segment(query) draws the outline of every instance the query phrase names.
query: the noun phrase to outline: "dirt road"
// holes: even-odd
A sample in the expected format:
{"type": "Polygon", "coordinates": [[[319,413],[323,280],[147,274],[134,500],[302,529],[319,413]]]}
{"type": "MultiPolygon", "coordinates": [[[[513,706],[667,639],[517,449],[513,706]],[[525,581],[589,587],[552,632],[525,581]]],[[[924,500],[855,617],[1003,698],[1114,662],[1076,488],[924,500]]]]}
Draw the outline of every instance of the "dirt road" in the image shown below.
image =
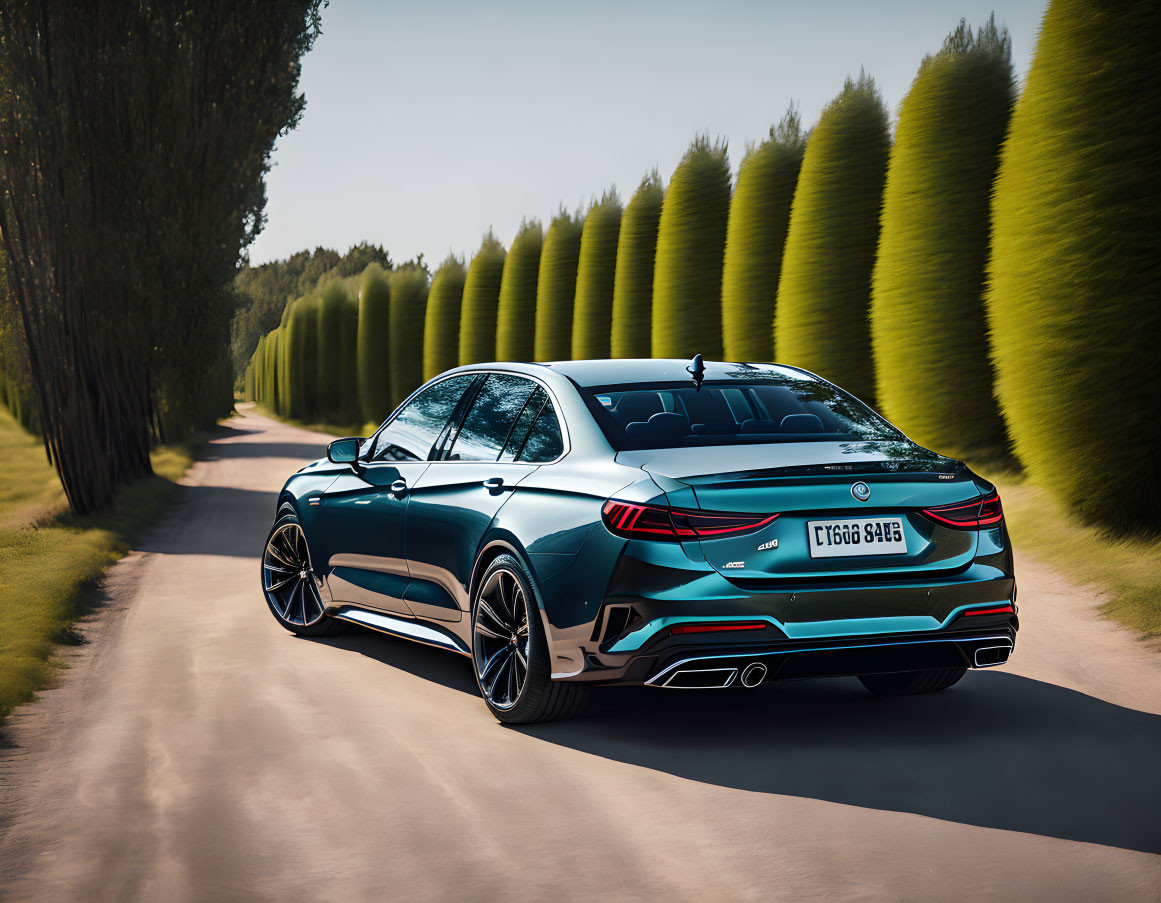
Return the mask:
{"type": "Polygon", "coordinates": [[[318,642],[290,637],[269,616],[258,590],[258,559],[278,486],[297,465],[319,455],[325,438],[250,413],[234,421],[187,477],[176,505],[134,553],[111,569],[101,608],[81,627],[92,642],[71,653],[60,685],[14,715],[0,734],[0,897],[19,901],[684,899],[1157,899],[1161,892],[1161,657],[1094,615],[1087,595],[1029,561],[1019,564],[1022,630],[1013,662],[1005,668],[970,674],[948,693],[902,700],[874,700],[853,680],[802,682],[750,692],[606,690],[581,719],[518,730],[498,726],[477,697],[467,659],[361,631],[318,642]]]}

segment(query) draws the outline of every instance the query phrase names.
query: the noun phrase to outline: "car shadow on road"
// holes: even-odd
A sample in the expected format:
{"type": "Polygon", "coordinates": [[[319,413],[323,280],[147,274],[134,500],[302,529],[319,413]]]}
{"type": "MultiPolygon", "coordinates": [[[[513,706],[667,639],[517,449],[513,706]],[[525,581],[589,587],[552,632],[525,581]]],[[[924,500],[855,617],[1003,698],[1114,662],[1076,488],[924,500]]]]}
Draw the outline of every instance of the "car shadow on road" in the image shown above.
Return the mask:
{"type": "MultiPolygon", "coordinates": [[[[891,699],[872,698],[853,678],[771,684],[756,690],[670,691],[648,688],[598,688],[587,711],[572,720],[522,727],[520,732],[543,741],[705,783],[763,793],[798,796],[875,809],[914,813],[943,820],[1161,854],[1161,717],[1112,704],[1075,691],[1002,671],[970,672],[959,685],[943,693],[891,699]]],[[[453,690],[477,694],[469,663],[459,656],[361,631],[319,641],[369,656],[453,690]]]]}
{"type": "Polygon", "coordinates": [[[312,642],[360,654],[447,688],[478,696],[479,692],[468,659],[464,656],[396,638],[354,626],[349,631],[335,636],[319,638],[305,638],[312,642]]]}

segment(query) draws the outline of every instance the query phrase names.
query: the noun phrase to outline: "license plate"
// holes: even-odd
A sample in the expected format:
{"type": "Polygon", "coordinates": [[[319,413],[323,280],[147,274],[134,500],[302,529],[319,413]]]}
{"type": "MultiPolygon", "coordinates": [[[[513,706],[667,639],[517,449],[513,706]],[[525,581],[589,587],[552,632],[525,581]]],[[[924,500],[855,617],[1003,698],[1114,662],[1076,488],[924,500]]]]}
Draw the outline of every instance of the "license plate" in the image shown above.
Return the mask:
{"type": "Polygon", "coordinates": [[[807,523],[809,553],[812,558],[895,554],[907,553],[902,517],[885,518],[812,521],[807,523]]]}

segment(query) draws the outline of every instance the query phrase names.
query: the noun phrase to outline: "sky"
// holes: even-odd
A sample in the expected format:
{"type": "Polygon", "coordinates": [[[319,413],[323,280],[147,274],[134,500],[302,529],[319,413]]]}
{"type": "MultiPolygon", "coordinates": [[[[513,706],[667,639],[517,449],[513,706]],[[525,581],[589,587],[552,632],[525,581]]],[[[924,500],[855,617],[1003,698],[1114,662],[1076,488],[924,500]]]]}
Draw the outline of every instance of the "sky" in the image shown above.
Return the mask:
{"type": "Polygon", "coordinates": [[[407,3],[333,0],[322,14],[322,34],[304,61],[300,87],[308,103],[299,128],[278,140],[268,181],[267,225],[249,252],[255,264],[321,245],[342,251],[363,240],[383,245],[397,263],[421,253],[434,267],[450,252],[470,259],[489,226],[507,247],[524,218],[548,222],[561,206],[576,211],[614,185],[626,202],[646,172],[657,166],[665,183],[695,134],[727,140],[734,171],[749,141],[761,140],[794,100],[808,128],[850,75],[863,68],[874,77],[893,116],[924,55],[935,51],[961,18],[978,25],[991,13],[1011,30],[1016,75],[1022,78],[1029,66],[1046,0],[872,2],[851,0],[668,2],[585,0],[579,3],[430,0],[407,3]]]}

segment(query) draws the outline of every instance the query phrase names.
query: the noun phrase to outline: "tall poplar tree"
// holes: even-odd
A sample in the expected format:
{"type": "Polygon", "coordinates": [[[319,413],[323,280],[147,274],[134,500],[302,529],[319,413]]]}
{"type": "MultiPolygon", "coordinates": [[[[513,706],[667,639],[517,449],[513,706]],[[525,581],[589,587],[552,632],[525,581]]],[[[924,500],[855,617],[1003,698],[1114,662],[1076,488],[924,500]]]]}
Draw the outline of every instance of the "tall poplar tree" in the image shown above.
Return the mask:
{"type": "Polygon", "coordinates": [[[512,242],[505,260],[500,290],[496,334],[496,360],[529,361],[533,359],[538,274],[543,243],[543,231],[539,221],[533,220],[523,222],[512,242]]]}
{"type": "Polygon", "coordinates": [[[534,359],[538,361],[565,360],[571,355],[571,336],[577,272],[583,223],[562,209],[552,221],[547,231],[542,251],[538,278],[534,352],[534,359]]]}
{"type": "Polygon", "coordinates": [[[731,178],[726,145],[710,142],[708,136],[697,137],[672,175],[663,203],[659,226],[654,281],[652,323],[652,357],[685,359],[701,352],[706,359],[722,358],[721,292],[723,259],[730,204],[731,178]]]}
{"type": "Polygon", "coordinates": [[[722,282],[722,327],[724,356],[727,360],[748,361],[768,361],[773,359],[772,324],[791,207],[806,141],[797,110],[792,106],[762,144],[748,151],[739,168],[737,183],[730,206],[722,282]]]}
{"type": "Polygon", "coordinates": [[[857,81],[848,78],[841,92],[823,111],[808,140],[793,201],[778,290],[774,331],[776,360],[813,371],[869,402],[874,400],[874,369],[871,354],[869,311],[872,272],[878,242],[880,213],[890,145],[887,111],[872,78],[862,73],[857,81]]]}
{"type": "Polygon", "coordinates": [[[489,229],[484,237],[480,248],[470,263],[465,281],[460,318],[459,347],[459,364],[464,365],[494,360],[496,348],[496,332],[498,304],[506,253],[503,246],[489,229]]]}
{"type": "Polygon", "coordinates": [[[1155,425],[1161,405],[1161,306],[1157,297],[1161,278],[1161,192],[1158,187],[1161,79],[1156,38],[1161,30],[1161,8],[1154,2],[1107,3],[1096,0],[1052,0],[1044,17],[1035,56],[1013,114],[995,188],[987,307],[1000,402],[1017,454],[1032,479],[1054,491],[1063,504],[1083,520],[1118,530],[1161,530],[1161,457],[1157,453],[1155,425]]]}
{"type": "Polygon", "coordinates": [[[614,358],[646,358],[650,356],[653,283],[658,228],[665,194],[658,173],[655,169],[644,177],[624,210],[619,231],[611,319],[611,353],[614,358]]]}
{"type": "Polygon", "coordinates": [[[900,107],[884,195],[881,236],[873,277],[871,320],[878,403],[883,413],[921,444],[949,453],[994,458],[1003,453],[1006,432],[993,394],[993,375],[987,342],[983,298],[989,241],[990,197],[1014,97],[1009,33],[996,27],[993,16],[975,35],[963,20],[948,37],[939,52],[925,59],[900,107]]]}
{"type": "Polygon", "coordinates": [[[622,205],[615,189],[603,195],[599,202],[593,205],[586,216],[580,246],[571,342],[571,358],[576,359],[601,359],[610,357],[611,325],[614,283],[619,233],[622,213],[622,205]]]}

